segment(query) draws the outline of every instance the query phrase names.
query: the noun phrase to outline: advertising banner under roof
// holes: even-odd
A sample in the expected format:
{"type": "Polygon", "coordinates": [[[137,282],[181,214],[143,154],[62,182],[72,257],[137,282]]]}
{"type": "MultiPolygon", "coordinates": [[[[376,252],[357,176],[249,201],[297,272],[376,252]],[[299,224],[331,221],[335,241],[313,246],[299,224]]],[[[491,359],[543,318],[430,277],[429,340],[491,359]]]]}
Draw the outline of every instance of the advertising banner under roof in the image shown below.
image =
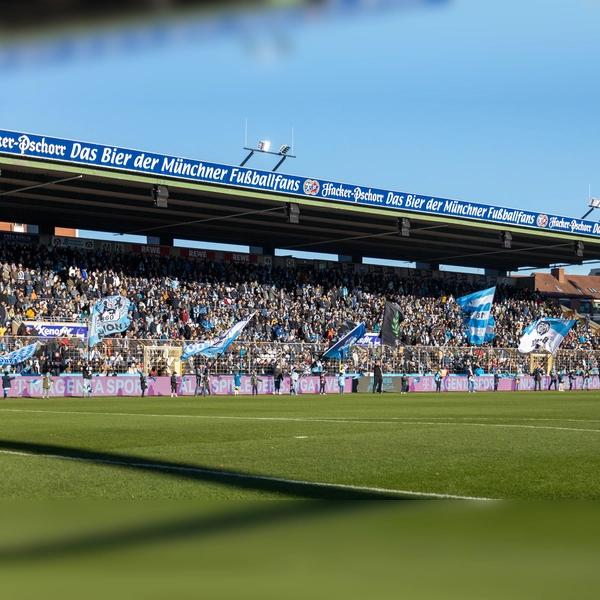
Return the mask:
{"type": "Polygon", "coordinates": [[[73,164],[154,175],[161,178],[172,178],[273,193],[282,193],[287,197],[294,196],[399,210],[406,212],[457,218],[490,223],[576,234],[581,237],[587,236],[600,237],[600,223],[581,219],[547,214],[529,210],[506,208],[459,200],[442,198],[426,195],[323,180],[240,167],[111,146],[10,131],[0,130],[0,154],[42,159],[73,164]]]}

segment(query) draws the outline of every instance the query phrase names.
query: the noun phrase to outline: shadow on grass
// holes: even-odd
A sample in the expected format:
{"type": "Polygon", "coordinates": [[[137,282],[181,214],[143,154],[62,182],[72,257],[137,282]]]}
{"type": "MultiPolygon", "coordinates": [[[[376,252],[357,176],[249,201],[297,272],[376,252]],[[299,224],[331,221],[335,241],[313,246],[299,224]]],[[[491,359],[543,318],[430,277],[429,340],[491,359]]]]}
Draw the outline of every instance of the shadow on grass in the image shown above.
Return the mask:
{"type": "MultiPolygon", "coordinates": [[[[213,513],[176,519],[161,523],[151,523],[114,531],[75,534],[65,539],[48,540],[0,548],[0,565],[48,559],[59,559],[93,552],[117,550],[192,538],[199,539],[208,536],[264,526],[276,525],[300,519],[325,517],[329,514],[365,508],[380,503],[358,502],[309,503],[300,502],[244,502],[241,510],[229,510],[222,514],[213,513]]],[[[157,472],[165,476],[195,481],[216,483],[238,489],[281,495],[282,499],[298,498],[303,499],[358,501],[387,499],[402,500],[413,499],[395,495],[359,490],[333,488],[317,484],[280,480],[231,471],[216,471],[197,465],[153,460],[113,453],[102,453],[59,446],[0,440],[0,450],[78,461],[115,468],[157,472]]]]}
{"type": "Polygon", "coordinates": [[[98,531],[95,522],[91,520],[90,525],[96,531],[80,531],[64,535],[56,534],[54,538],[12,544],[0,547],[0,568],[18,564],[69,559],[119,551],[130,551],[141,548],[160,547],[167,543],[196,542],[227,534],[251,533],[265,527],[274,528],[317,519],[326,525],[329,517],[344,513],[378,509],[383,504],[379,502],[275,502],[239,502],[234,509],[219,513],[212,512],[167,519],[160,517],[160,523],[148,514],[149,522],[131,526],[116,525],[112,530],[98,531]]]}
{"type": "Polygon", "coordinates": [[[195,481],[216,483],[236,489],[268,493],[282,496],[282,498],[351,500],[384,499],[407,499],[395,494],[370,490],[354,489],[347,487],[290,480],[226,470],[216,470],[208,466],[159,460],[114,453],[98,452],[53,445],[4,440],[0,440],[0,450],[9,451],[52,458],[73,460],[120,469],[130,469],[134,471],[150,471],[175,478],[195,481]]]}

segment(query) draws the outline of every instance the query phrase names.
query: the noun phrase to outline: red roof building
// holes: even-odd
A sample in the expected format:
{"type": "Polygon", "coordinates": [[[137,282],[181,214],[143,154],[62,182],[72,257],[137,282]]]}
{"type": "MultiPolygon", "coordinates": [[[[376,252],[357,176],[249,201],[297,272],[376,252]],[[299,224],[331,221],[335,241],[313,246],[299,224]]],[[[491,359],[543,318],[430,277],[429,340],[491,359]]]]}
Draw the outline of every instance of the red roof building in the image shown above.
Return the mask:
{"type": "Polygon", "coordinates": [[[547,296],[551,299],[556,299],[560,304],[572,309],[584,316],[590,315],[595,321],[600,321],[600,276],[566,274],[564,268],[553,268],[550,273],[535,273],[531,276],[518,278],[517,287],[527,287],[547,296]]]}

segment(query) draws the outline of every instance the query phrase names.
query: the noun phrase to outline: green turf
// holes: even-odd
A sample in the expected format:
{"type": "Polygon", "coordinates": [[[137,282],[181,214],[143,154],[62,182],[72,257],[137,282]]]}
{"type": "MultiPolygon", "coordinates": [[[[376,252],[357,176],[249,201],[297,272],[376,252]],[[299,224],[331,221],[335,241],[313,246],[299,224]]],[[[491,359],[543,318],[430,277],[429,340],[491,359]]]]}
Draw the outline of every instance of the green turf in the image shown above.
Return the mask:
{"type": "Polygon", "coordinates": [[[507,392],[468,394],[371,394],[181,398],[7,399],[0,403],[0,497],[9,499],[68,498],[154,499],[169,498],[206,499],[243,498],[341,498],[414,497],[403,492],[489,498],[549,499],[568,498],[600,498],[600,393],[580,391],[576,392],[507,392]],[[314,485],[310,482],[346,485],[340,488],[314,485]]]}
{"type": "Polygon", "coordinates": [[[0,574],[3,596],[12,599],[172,599],[332,599],[459,599],[514,600],[579,598],[597,598],[600,579],[597,569],[600,527],[594,502],[207,502],[54,502],[4,502],[0,504],[0,574]]]}

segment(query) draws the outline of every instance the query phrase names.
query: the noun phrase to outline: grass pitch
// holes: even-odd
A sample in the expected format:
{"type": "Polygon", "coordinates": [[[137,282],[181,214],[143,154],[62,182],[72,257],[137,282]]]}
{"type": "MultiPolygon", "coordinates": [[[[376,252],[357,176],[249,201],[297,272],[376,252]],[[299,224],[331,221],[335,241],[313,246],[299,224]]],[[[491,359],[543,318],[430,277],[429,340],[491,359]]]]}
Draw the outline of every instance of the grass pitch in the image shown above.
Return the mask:
{"type": "Polygon", "coordinates": [[[360,499],[371,498],[600,499],[600,395],[595,391],[559,392],[516,393],[374,394],[275,396],[222,396],[202,397],[6,399],[0,403],[0,499],[268,499],[275,498],[360,499]]]}

